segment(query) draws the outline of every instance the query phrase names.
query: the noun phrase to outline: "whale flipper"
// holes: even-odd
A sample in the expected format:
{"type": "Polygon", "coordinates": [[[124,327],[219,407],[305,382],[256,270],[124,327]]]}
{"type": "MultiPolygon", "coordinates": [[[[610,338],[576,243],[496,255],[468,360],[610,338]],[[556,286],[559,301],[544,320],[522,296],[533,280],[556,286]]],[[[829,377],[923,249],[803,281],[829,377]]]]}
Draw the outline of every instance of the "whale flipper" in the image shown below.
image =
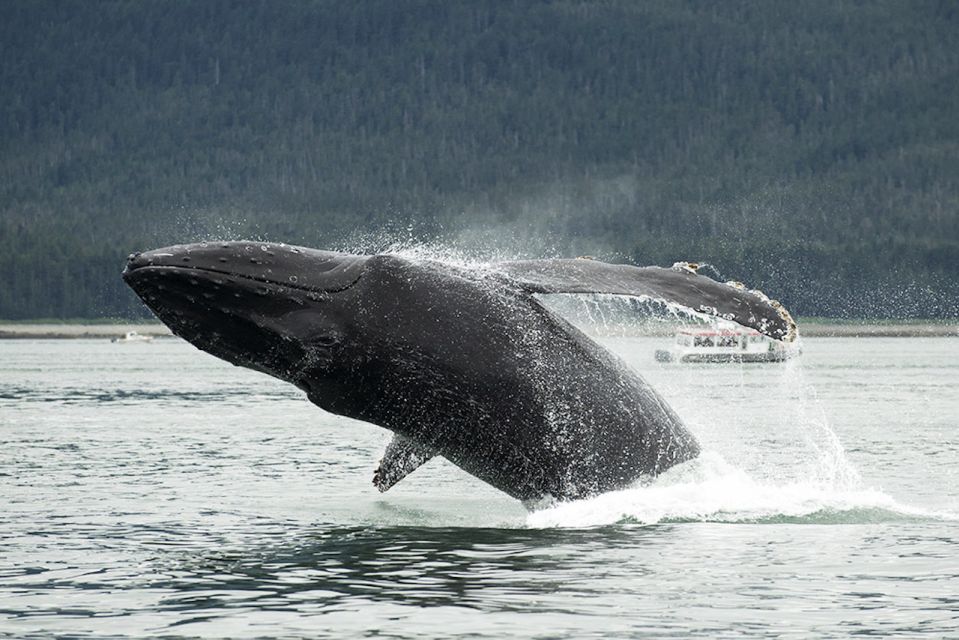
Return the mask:
{"type": "Polygon", "coordinates": [[[579,258],[504,262],[496,265],[529,293],[551,294],[555,293],[608,294],[644,297],[684,307],[696,312],[726,319],[756,330],[772,338],[789,342],[797,337],[796,323],[778,301],[770,299],[760,291],[747,289],[739,282],[722,283],[696,273],[697,265],[688,263],[678,263],[671,268],[653,267],[636,267],[631,265],[611,264],[589,259],[579,258]]]}
{"type": "Polygon", "coordinates": [[[388,490],[412,472],[424,464],[435,456],[435,452],[411,439],[395,433],[393,438],[387,446],[381,459],[378,467],[374,473],[373,483],[381,493],[388,490]]]}

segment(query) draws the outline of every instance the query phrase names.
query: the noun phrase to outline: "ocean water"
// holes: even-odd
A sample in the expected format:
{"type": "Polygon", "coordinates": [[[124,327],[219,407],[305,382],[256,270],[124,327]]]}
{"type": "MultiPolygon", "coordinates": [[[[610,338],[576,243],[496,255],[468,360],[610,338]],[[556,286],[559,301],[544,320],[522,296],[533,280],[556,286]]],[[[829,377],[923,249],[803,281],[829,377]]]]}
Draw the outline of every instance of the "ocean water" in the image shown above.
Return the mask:
{"type": "Polygon", "coordinates": [[[959,338],[806,339],[802,358],[779,365],[661,365],[652,358],[661,338],[605,338],[605,342],[660,390],[703,443],[704,455],[642,486],[528,513],[521,505],[441,460],[434,460],[384,495],[371,486],[372,472],[389,435],[378,428],[323,413],[291,386],[223,363],[176,339],[115,345],[105,341],[0,341],[0,636],[426,637],[845,637],[854,634],[959,637],[959,338]]]}

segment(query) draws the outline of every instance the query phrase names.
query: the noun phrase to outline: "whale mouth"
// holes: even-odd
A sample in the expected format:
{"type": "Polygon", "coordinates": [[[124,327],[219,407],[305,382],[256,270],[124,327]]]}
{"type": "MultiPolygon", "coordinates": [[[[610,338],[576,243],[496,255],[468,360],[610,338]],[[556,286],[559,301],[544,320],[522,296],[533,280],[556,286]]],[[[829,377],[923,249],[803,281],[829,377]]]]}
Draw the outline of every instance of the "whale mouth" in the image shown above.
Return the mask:
{"type": "Polygon", "coordinates": [[[149,273],[153,275],[202,273],[222,286],[240,279],[302,291],[320,293],[334,293],[346,290],[355,284],[363,274],[367,257],[318,250],[282,244],[243,242],[225,242],[178,245],[130,255],[123,273],[124,280],[133,287],[139,278],[149,273]]]}
{"type": "Polygon", "coordinates": [[[298,385],[306,364],[322,364],[325,349],[312,347],[293,332],[276,332],[271,314],[286,316],[300,312],[312,304],[321,304],[333,293],[308,287],[277,283],[268,279],[198,266],[160,266],[146,264],[124,271],[124,279],[153,313],[177,335],[198,348],[235,365],[254,369],[298,385]]]}

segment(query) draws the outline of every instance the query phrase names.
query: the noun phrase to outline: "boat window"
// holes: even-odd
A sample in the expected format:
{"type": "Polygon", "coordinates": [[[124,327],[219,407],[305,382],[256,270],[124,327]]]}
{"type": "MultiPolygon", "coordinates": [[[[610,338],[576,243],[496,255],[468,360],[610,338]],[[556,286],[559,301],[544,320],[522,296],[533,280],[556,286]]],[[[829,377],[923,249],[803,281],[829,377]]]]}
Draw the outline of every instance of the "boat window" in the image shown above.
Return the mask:
{"type": "Polygon", "coordinates": [[[718,347],[734,347],[738,345],[738,336],[720,336],[718,339],[718,347]]]}
{"type": "Polygon", "coordinates": [[[714,347],[714,342],[711,336],[696,336],[694,340],[694,346],[701,347],[714,347]]]}

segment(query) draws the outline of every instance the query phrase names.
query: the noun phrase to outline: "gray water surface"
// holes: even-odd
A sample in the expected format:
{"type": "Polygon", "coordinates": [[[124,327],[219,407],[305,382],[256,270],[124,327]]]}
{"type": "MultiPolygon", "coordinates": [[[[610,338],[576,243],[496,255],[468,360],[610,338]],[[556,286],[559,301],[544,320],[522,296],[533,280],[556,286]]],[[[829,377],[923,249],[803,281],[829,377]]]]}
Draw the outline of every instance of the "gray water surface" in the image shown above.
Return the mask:
{"type": "Polygon", "coordinates": [[[806,339],[804,356],[784,365],[659,365],[651,355],[662,339],[613,338],[603,340],[661,391],[704,444],[704,456],[646,485],[529,514],[516,502],[441,460],[433,461],[383,496],[371,486],[372,472],[389,435],[376,427],[328,415],[307,402],[298,390],[265,376],[229,366],[177,340],[115,345],[104,341],[0,341],[0,634],[11,637],[37,635],[249,637],[253,636],[514,637],[732,637],[885,635],[959,637],[959,338],[806,339]]]}

